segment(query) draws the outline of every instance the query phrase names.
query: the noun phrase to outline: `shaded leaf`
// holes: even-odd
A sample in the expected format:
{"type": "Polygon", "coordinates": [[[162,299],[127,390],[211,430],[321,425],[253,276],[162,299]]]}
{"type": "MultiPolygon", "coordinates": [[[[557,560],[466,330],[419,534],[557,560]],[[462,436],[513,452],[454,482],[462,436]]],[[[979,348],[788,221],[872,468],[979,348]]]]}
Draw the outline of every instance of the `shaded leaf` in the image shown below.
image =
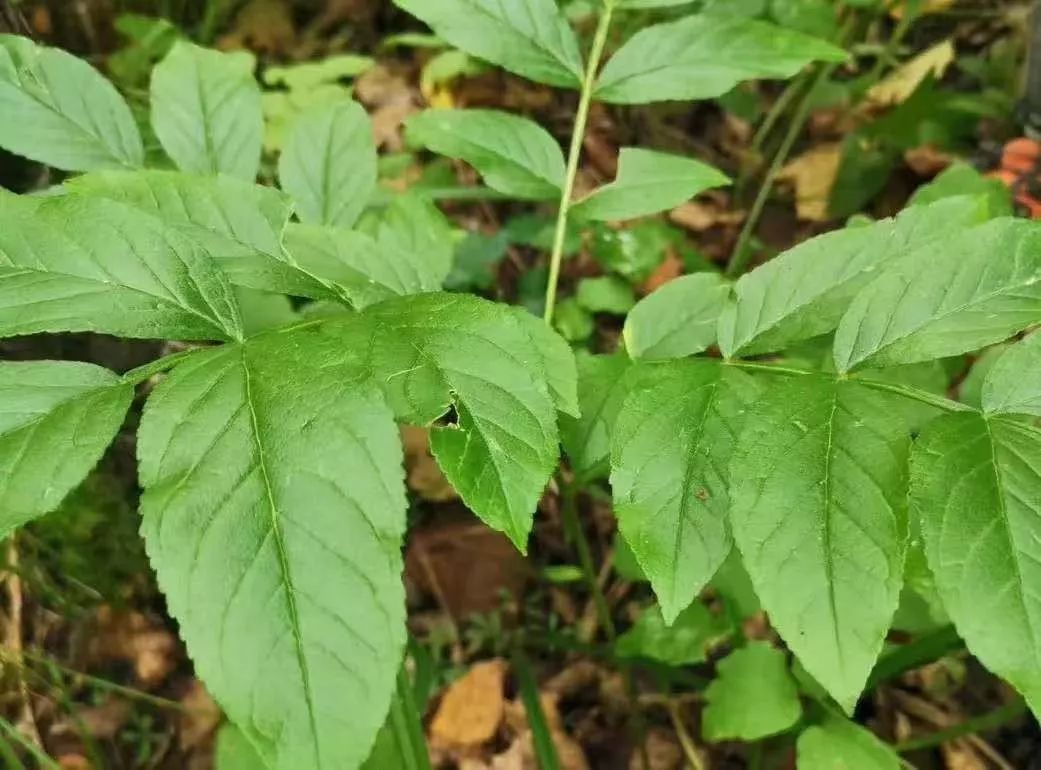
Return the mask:
{"type": "Polygon", "coordinates": [[[676,617],[672,624],[667,624],[658,608],[652,607],[644,611],[633,626],[615,641],[615,654],[621,658],[642,658],[656,661],[672,666],[694,665],[705,661],[710,650],[728,637],[733,630],[726,621],[714,615],[701,602],[694,602],[676,617]]]}
{"type": "Polygon", "coordinates": [[[717,321],[731,292],[731,285],[717,273],[697,273],[684,276],[668,282],[638,302],[626,318],[622,336],[627,350],[632,358],[655,359],[681,358],[702,352],[716,341],[717,321]]]}
{"type": "Polygon", "coordinates": [[[1041,416],[1041,336],[1035,333],[1004,351],[989,370],[983,385],[982,400],[983,409],[988,413],[1019,414],[1041,416]]]}
{"type": "Polygon", "coordinates": [[[717,676],[705,692],[707,704],[703,717],[703,733],[706,739],[713,742],[727,740],[756,741],[785,730],[797,723],[802,711],[796,684],[789,672],[785,654],[765,642],[752,642],[732,653],[717,664],[717,676]]]}
{"type": "Polygon", "coordinates": [[[896,753],[867,730],[847,720],[829,716],[823,724],[810,727],[800,735],[797,745],[799,770],[899,770],[901,763],[896,753]]]}
{"type": "Polygon", "coordinates": [[[611,451],[611,436],[616,418],[629,391],[628,373],[633,364],[623,352],[610,355],[581,355],[577,356],[579,418],[562,418],[560,427],[562,442],[572,468],[579,476],[587,478],[600,473],[606,475],[611,451]]]}

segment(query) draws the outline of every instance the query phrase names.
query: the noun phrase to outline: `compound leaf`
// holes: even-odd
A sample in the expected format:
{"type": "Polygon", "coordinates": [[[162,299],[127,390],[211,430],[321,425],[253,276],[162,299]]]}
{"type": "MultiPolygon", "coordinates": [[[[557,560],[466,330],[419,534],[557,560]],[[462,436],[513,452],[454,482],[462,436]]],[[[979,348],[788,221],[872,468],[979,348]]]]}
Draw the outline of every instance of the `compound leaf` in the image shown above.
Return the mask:
{"type": "Polygon", "coordinates": [[[690,100],[714,98],[722,95],[744,80],[791,77],[812,61],[844,61],[846,53],[826,42],[801,33],[756,20],[697,14],[676,21],[652,26],[636,33],[608,62],[601,74],[595,94],[598,99],[612,103],[637,104],[670,100],[690,100]]]}
{"type": "Polygon", "coordinates": [[[1041,320],[1041,227],[1029,220],[1001,218],[959,233],[955,239],[932,242],[917,249],[872,282],[856,297],[841,321],[835,336],[834,358],[838,370],[881,367],[935,359],[972,351],[1000,341],[1041,320]]]}
{"type": "Polygon", "coordinates": [[[253,74],[255,63],[253,56],[247,52],[224,53],[200,47],[185,41],[178,41],[153,71],[150,93],[153,128],[163,148],[181,170],[205,174],[223,173],[253,182],[258,174],[263,138],[263,122],[260,91],[253,74]]]}
{"type": "Polygon", "coordinates": [[[882,645],[900,595],[908,529],[905,507],[909,434],[901,416],[892,412],[887,398],[854,382],[804,375],[771,386],[749,411],[730,468],[731,519],[734,536],[758,594],[772,622],[806,668],[848,711],[853,709],[882,645]]]}
{"type": "Polygon", "coordinates": [[[1041,600],[1036,589],[1041,573],[1041,431],[1012,419],[967,413],[947,415],[928,424],[914,446],[911,465],[911,504],[922,525],[926,555],[944,605],[970,650],[990,669],[1007,680],[1023,693],[1035,712],[1041,711],[1041,600]]]}
{"type": "Polygon", "coordinates": [[[547,131],[531,120],[507,113],[491,110],[428,110],[409,119],[406,125],[408,139],[436,153],[467,162],[481,174],[489,187],[514,197],[537,200],[552,200],[560,197],[565,175],[564,157],[559,145],[547,131]]]}
{"type": "Polygon", "coordinates": [[[694,599],[728,556],[732,545],[726,518],[729,507],[727,469],[745,411],[758,392],[754,381],[747,374],[715,362],[694,359],[644,366],[643,387],[633,389],[619,412],[611,438],[611,482],[620,530],[654,589],[667,622],[672,622],[694,599]]]}
{"type": "Polygon", "coordinates": [[[0,196],[0,337],[44,332],[91,331],[138,338],[215,340],[241,337],[240,323],[230,286],[208,253],[194,242],[137,209],[109,200],[74,195],[27,201],[15,196],[0,196]]]}
{"type": "Polygon", "coordinates": [[[720,274],[707,272],[683,276],[668,282],[643,299],[628,313],[622,333],[626,349],[634,359],[658,359],[681,358],[702,352],[716,341],[718,319],[730,294],[731,286],[720,274]]]}
{"type": "Polygon", "coordinates": [[[798,758],[797,763],[799,770],[900,770],[902,765],[898,756],[890,747],[878,739],[869,731],[850,721],[836,717],[829,717],[823,724],[810,727],[801,734],[797,743],[798,758]]]}
{"type": "Polygon", "coordinates": [[[595,355],[581,354],[577,357],[579,417],[563,417],[560,424],[561,439],[571,467],[580,478],[588,478],[608,471],[611,448],[611,436],[617,416],[629,391],[629,374],[633,364],[623,352],[610,355],[595,355]]]}
{"type": "Polygon", "coordinates": [[[1041,416],[1041,335],[1034,333],[1001,353],[990,369],[984,381],[982,392],[982,402],[984,410],[989,413],[1019,414],[1041,416]]]}
{"type": "Polygon", "coordinates": [[[729,178],[711,166],[690,158],[638,148],[623,148],[620,153],[617,178],[614,182],[598,189],[571,207],[570,211],[575,217],[588,220],[607,221],[631,219],[671,209],[687,201],[704,190],[729,184],[729,178]]]}
{"type": "Polygon", "coordinates": [[[578,88],[582,79],[583,64],[575,36],[554,0],[394,0],[395,4],[423,21],[440,37],[452,45],[468,53],[535,81],[556,86],[578,88]]]}
{"type": "Polygon", "coordinates": [[[139,434],[143,530],[149,557],[197,669],[212,694],[272,770],[357,768],[368,754],[388,710],[405,641],[401,546],[406,510],[399,434],[390,411],[377,391],[346,363],[343,351],[310,328],[266,335],[202,353],[178,366],[155,390],[145,409],[139,434]]]}
{"type": "Polygon", "coordinates": [[[328,323],[324,332],[338,338],[340,347],[354,352],[383,389],[400,420],[426,426],[454,412],[451,423],[433,427],[430,446],[442,470],[465,502],[488,525],[508,535],[521,551],[525,549],[534,511],[560,456],[555,404],[543,368],[544,357],[512,309],[468,295],[422,294],[385,301],[369,308],[361,316],[328,323]]]}
{"type": "Polygon", "coordinates": [[[85,61],[59,49],[38,46],[26,38],[9,35],[0,36],[0,146],[12,152],[53,167],[69,171],[84,171],[102,168],[137,167],[143,165],[144,155],[141,137],[129,107],[112,84],[85,61]]]}
{"type": "Polygon", "coordinates": [[[441,276],[431,268],[422,252],[392,248],[361,232],[338,228],[295,224],[286,227],[285,246],[295,263],[333,288],[341,299],[357,309],[397,296],[436,291],[441,287],[441,276]]]}
{"type": "Polygon", "coordinates": [[[66,184],[70,189],[91,196],[111,198],[136,207],[154,216],[201,244],[217,262],[232,283],[246,288],[320,299],[334,298],[335,294],[317,278],[293,263],[282,247],[282,235],[293,209],[288,197],[272,188],[245,182],[226,176],[203,176],[178,172],[150,170],[130,173],[104,172],[85,175],[66,184]]]}
{"type": "Polygon", "coordinates": [[[746,355],[782,350],[793,343],[827,333],[835,329],[856,294],[876,276],[879,270],[918,246],[962,237],[963,229],[985,221],[987,208],[983,198],[964,196],[906,210],[894,219],[886,219],[868,226],[848,228],[818,236],[800,244],[740,278],[734,288],[736,300],[723,311],[719,324],[720,347],[727,356],[746,355]]]}
{"type": "Polygon", "coordinates": [[[703,735],[709,741],[739,740],[747,742],[755,741],[786,730],[796,723],[802,712],[797,685],[789,672],[786,655],[766,642],[753,642],[735,651],[718,663],[716,677],[705,692],[707,703],[703,717],[703,735]]]}
{"type": "Polygon", "coordinates": [[[0,537],[34,518],[54,510],[74,487],[78,485],[95,465],[121,425],[133,396],[133,387],[108,370],[87,363],[43,361],[39,362],[0,362],[0,472],[0,537]]]}
{"type": "Polygon", "coordinates": [[[277,166],[281,186],[296,202],[298,215],[304,223],[349,228],[354,225],[374,192],[377,180],[377,157],[372,125],[364,108],[351,99],[316,105],[302,113],[292,125],[277,166]]]}

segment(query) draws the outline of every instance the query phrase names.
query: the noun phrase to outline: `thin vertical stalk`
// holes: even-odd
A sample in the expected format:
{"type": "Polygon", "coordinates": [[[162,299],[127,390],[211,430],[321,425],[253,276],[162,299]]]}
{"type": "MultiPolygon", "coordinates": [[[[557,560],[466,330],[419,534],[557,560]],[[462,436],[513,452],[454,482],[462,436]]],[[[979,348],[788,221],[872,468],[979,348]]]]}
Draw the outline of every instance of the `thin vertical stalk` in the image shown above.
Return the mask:
{"type": "Polygon", "coordinates": [[[568,218],[584,140],[595,83],[606,44],[613,11],[613,0],[608,0],[604,5],[594,37],[584,78],[570,144],[563,191],[559,206],[551,255],[544,314],[545,323],[552,323],[555,307],[560,271],[567,231],[568,218]]]}

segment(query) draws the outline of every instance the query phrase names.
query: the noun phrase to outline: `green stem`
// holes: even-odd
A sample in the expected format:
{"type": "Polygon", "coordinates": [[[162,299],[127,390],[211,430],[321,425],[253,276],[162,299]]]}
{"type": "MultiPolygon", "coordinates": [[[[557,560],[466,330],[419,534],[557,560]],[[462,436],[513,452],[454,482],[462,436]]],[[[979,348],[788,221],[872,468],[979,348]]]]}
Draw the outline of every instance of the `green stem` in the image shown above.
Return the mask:
{"type": "Polygon", "coordinates": [[[616,628],[605,596],[600,586],[589,542],[582,527],[577,508],[577,491],[573,484],[562,481],[560,496],[561,504],[561,513],[565,530],[573,541],[577,551],[582,571],[598,613],[601,623],[609,642],[613,644],[617,636],[616,628]]]}
{"type": "Polygon", "coordinates": [[[905,672],[935,661],[952,652],[963,648],[964,644],[953,626],[943,626],[883,655],[874,666],[865,689],[872,689],[881,683],[895,678],[905,672]]]}
{"type": "Polygon", "coordinates": [[[547,324],[552,322],[555,307],[560,271],[567,231],[568,217],[580,160],[596,78],[605,47],[613,11],[613,2],[606,2],[600,16],[582,85],[581,94],[571,139],[563,191],[559,206],[549,270],[544,317],[547,324]]]}
{"type": "MultiPolygon", "coordinates": [[[[798,77],[789,82],[781,94],[775,102],[754,135],[749,150],[749,154],[758,168],[757,158],[761,155],[764,144],[778,122],[798,96],[810,79],[809,73],[801,73],[798,77]]],[[[753,169],[746,163],[735,185],[735,196],[737,200],[743,200],[745,190],[748,184],[753,169]]]]}
{"type": "Polygon", "coordinates": [[[969,719],[962,723],[933,733],[922,737],[902,742],[895,746],[896,752],[905,753],[935,747],[963,737],[996,729],[1018,718],[1028,710],[1025,703],[1022,699],[1018,699],[985,715],[969,719]]]}
{"type": "Polygon", "coordinates": [[[155,375],[169,370],[182,360],[196,353],[199,349],[190,349],[171,354],[126,372],[122,377],[123,382],[133,385],[138,385],[155,375]]]}
{"type": "Polygon", "coordinates": [[[388,714],[388,721],[400,750],[400,758],[408,764],[402,770],[430,770],[431,766],[425,738],[421,722],[421,716],[414,696],[413,685],[403,662],[397,677],[397,689],[388,714]]]}
{"type": "Polygon", "coordinates": [[[908,0],[904,12],[893,33],[875,62],[865,83],[872,85],[878,82],[884,73],[887,65],[896,58],[896,52],[913,23],[921,14],[923,0],[908,0]]]}

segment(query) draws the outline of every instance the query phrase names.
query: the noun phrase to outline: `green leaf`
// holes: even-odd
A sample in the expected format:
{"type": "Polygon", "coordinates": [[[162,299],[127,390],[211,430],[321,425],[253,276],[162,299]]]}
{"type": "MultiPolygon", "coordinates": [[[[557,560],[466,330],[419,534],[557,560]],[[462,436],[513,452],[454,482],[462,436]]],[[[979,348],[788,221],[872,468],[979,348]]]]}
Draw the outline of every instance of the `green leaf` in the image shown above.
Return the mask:
{"type": "Polygon", "coordinates": [[[431,766],[421,720],[422,715],[416,701],[413,685],[404,667],[398,674],[397,686],[385,724],[378,735],[370,755],[360,770],[430,770],[431,766]]]}
{"type": "Polygon", "coordinates": [[[731,367],[703,360],[684,360],[644,366],[643,387],[634,387],[619,413],[611,437],[611,482],[620,530],[652,584],[666,620],[671,622],[698,594],[731,552],[731,539],[726,518],[730,506],[727,489],[727,466],[748,405],[759,392],[750,376],[731,367]]]}
{"type": "Polygon", "coordinates": [[[489,187],[512,197],[537,200],[553,200],[559,198],[564,184],[565,170],[564,158],[559,145],[549,133],[535,122],[512,114],[490,110],[427,110],[409,119],[406,124],[408,140],[439,154],[468,163],[480,173],[489,187]]]}
{"type": "Polygon", "coordinates": [[[376,61],[370,57],[353,54],[337,54],[320,60],[303,62],[287,66],[267,66],[263,73],[263,83],[272,86],[283,86],[290,91],[310,91],[328,84],[335,84],[346,78],[355,78],[370,70],[376,65],[376,61]]]}
{"type": "Polygon", "coordinates": [[[14,195],[0,198],[0,336],[67,331],[90,331],[138,338],[215,340],[241,337],[240,324],[230,286],[209,255],[194,242],[134,208],[109,200],[73,195],[26,202],[14,195]]]}
{"type": "Polygon", "coordinates": [[[847,720],[830,716],[823,724],[810,727],[800,735],[797,745],[798,756],[797,763],[799,770],[900,770],[901,762],[896,753],[867,730],[847,720]]]}
{"type": "Polygon", "coordinates": [[[585,278],[580,280],[577,287],[575,298],[580,306],[591,313],[607,313],[617,315],[624,315],[634,306],[636,301],[634,291],[631,285],[617,276],[602,276],[593,278],[585,278]]]}
{"type": "Polygon", "coordinates": [[[703,715],[703,734],[706,740],[716,742],[727,740],[756,741],[788,729],[798,721],[802,711],[796,684],[788,670],[786,655],[766,642],[752,642],[727,656],[717,665],[717,676],[706,690],[707,705],[703,715]]]}
{"type": "Polygon", "coordinates": [[[981,223],[987,218],[985,202],[979,198],[964,196],[905,211],[895,219],[885,219],[867,226],[848,228],[819,236],[802,243],[740,278],[734,288],[736,302],[724,309],[719,322],[719,345],[727,357],[777,351],[790,345],[834,330],[857,293],[873,279],[881,268],[905,256],[908,251],[932,242],[945,244],[954,238],[962,238],[965,228],[981,223]]]}
{"type": "Polygon", "coordinates": [[[959,162],[953,164],[927,184],[917,189],[908,204],[913,206],[926,205],[946,198],[967,195],[986,196],[992,217],[1011,216],[1013,211],[1010,189],[998,179],[985,176],[968,164],[959,162]]]}
{"type": "Polygon", "coordinates": [[[657,606],[645,610],[632,627],[618,638],[615,644],[615,653],[618,657],[627,659],[642,658],[656,661],[672,666],[692,665],[706,661],[710,651],[731,634],[732,629],[725,620],[713,614],[701,602],[695,602],[676,617],[672,624],[667,624],[657,606]]]}
{"type": "Polygon", "coordinates": [[[365,109],[351,99],[314,106],[303,113],[293,122],[277,165],[281,188],[292,196],[297,205],[297,213],[303,223],[349,228],[354,225],[376,188],[377,176],[377,158],[372,126],[365,109]]]}
{"type": "Polygon", "coordinates": [[[623,148],[620,154],[617,178],[614,182],[598,189],[573,205],[570,210],[575,217],[588,220],[607,221],[631,219],[672,209],[707,189],[727,185],[730,180],[714,168],[694,159],[639,148],[623,148]]]}
{"type": "Polygon", "coordinates": [[[94,466],[121,426],[135,390],[108,370],[86,363],[43,361],[39,362],[0,362],[0,472],[0,538],[17,527],[58,507],[66,495],[82,481],[94,466]]]}
{"type": "Polygon", "coordinates": [[[142,528],[149,556],[196,668],[211,693],[272,770],[357,767],[367,755],[388,710],[405,641],[401,546],[406,509],[399,435],[389,408],[331,340],[306,329],[292,333],[278,333],[204,352],[176,367],[152,394],[142,418],[138,448],[142,488],[142,528]]]}
{"type": "Polygon", "coordinates": [[[1041,599],[1036,589],[1041,569],[1041,431],[1012,419],[968,413],[947,415],[928,424],[914,446],[911,465],[911,506],[921,519],[926,555],[944,605],[973,655],[1022,692],[1035,712],[1041,711],[1041,599]]]}
{"type": "Polygon", "coordinates": [[[296,224],[292,223],[285,230],[285,248],[296,264],[331,287],[340,298],[357,309],[394,297],[439,290],[442,277],[430,267],[422,252],[401,250],[387,247],[361,232],[338,228],[296,224]]]}
{"type": "Polygon", "coordinates": [[[1007,349],[1000,356],[991,368],[984,382],[982,396],[983,409],[988,413],[1016,414],[1041,416],[1041,335],[1035,333],[1007,349]]]}
{"type": "Polygon", "coordinates": [[[251,337],[263,332],[288,326],[301,320],[301,316],[294,309],[290,298],[282,294],[277,294],[239,287],[235,287],[234,291],[242,322],[245,337],[251,337]]]}
{"type": "Polygon", "coordinates": [[[433,428],[430,447],[442,470],[468,507],[491,527],[504,533],[524,551],[536,506],[559,460],[559,444],[555,405],[543,366],[544,357],[513,309],[468,295],[423,294],[386,301],[367,309],[360,317],[328,322],[323,332],[336,338],[341,348],[354,352],[384,390],[399,419],[416,425],[430,425],[454,409],[454,422],[433,428]]]}
{"type": "Polygon", "coordinates": [[[410,253],[412,259],[420,259],[426,270],[441,284],[451,271],[453,265],[455,240],[451,223],[435,204],[415,193],[408,192],[396,196],[384,211],[377,227],[377,238],[382,248],[410,253]]]}
{"type": "Polygon", "coordinates": [[[969,352],[1000,341],[1041,320],[1041,229],[1036,222],[1003,217],[960,233],[954,239],[937,241],[918,248],[866,287],[854,300],[836,331],[834,355],[838,371],[917,362],[969,352]]]}
{"type": "Polygon", "coordinates": [[[623,352],[610,355],[581,355],[577,357],[579,418],[563,418],[560,425],[561,439],[571,467],[579,477],[584,478],[607,473],[611,450],[611,436],[617,416],[629,391],[628,374],[632,364],[623,352]]]}
{"type": "Polygon", "coordinates": [[[846,53],[824,41],[761,21],[697,14],[673,22],[656,25],[637,32],[608,62],[601,74],[595,95],[600,100],[613,103],[638,104],[671,100],[684,101],[719,97],[744,80],[772,78],[788,79],[812,61],[845,61],[846,53]]]}
{"type": "Polygon", "coordinates": [[[266,770],[267,766],[258,755],[249,740],[240,729],[231,723],[226,723],[220,729],[217,734],[214,764],[215,770],[266,770]]]}
{"type": "Polygon", "coordinates": [[[556,86],[579,88],[583,74],[582,60],[574,34],[553,0],[394,0],[396,5],[425,22],[440,38],[472,55],[538,82],[556,86]]]}
{"type": "Polygon", "coordinates": [[[905,506],[909,434],[902,418],[890,410],[888,397],[850,381],[803,376],[771,385],[750,409],[730,467],[731,520],[734,536],[761,601],[775,627],[806,668],[844,708],[851,711],[879,653],[899,599],[908,532],[905,506]]]}
{"type": "Polygon", "coordinates": [[[623,331],[623,337],[626,349],[632,358],[655,359],[681,358],[702,352],[716,341],[717,322],[731,291],[731,286],[720,274],[706,272],[683,276],[665,284],[637,303],[626,319],[623,331]]]}
{"type": "Polygon", "coordinates": [[[513,311],[516,318],[527,333],[541,360],[541,368],[546,378],[546,382],[557,409],[565,415],[575,418],[580,417],[581,409],[578,397],[578,374],[574,353],[566,341],[540,318],[534,315],[525,308],[515,307],[513,311]]]}
{"type": "Polygon", "coordinates": [[[614,1],[616,10],[628,10],[672,7],[691,4],[695,0],[605,0],[609,3],[614,1]]]}
{"type": "Polygon", "coordinates": [[[198,242],[212,255],[232,283],[243,287],[317,299],[329,299],[336,295],[317,278],[295,265],[282,249],[282,236],[292,210],[289,198],[270,187],[251,184],[226,176],[201,176],[177,172],[152,170],[128,173],[106,172],[85,175],[67,183],[70,190],[92,196],[110,198],[137,207],[198,242]]]}
{"type": "Polygon", "coordinates": [[[255,58],[247,52],[224,53],[199,47],[184,41],[178,41],[167,56],[154,68],[150,91],[153,128],[163,148],[181,170],[206,174],[224,173],[248,181],[254,181],[258,173],[262,146],[263,122],[259,88],[253,76],[255,58]]]}
{"type": "Polygon", "coordinates": [[[9,35],[0,35],[0,145],[8,151],[65,171],[84,171],[102,168],[137,167],[144,163],[144,155],[141,137],[128,105],[111,83],[85,61],[59,49],[37,46],[26,38],[9,35]]]}

